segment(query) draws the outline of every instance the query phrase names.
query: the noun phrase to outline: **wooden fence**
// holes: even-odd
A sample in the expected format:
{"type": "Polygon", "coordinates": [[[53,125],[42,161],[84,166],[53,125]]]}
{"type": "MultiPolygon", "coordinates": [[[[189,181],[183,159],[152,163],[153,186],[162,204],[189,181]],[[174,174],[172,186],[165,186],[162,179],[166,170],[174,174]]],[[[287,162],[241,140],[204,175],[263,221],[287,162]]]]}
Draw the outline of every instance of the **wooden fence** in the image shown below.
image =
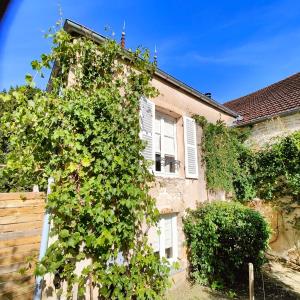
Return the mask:
{"type": "Polygon", "coordinates": [[[40,244],[45,204],[45,194],[37,192],[27,192],[25,193],[0,193],[0,299],[4,300],[13,299],[32,299],[34,288],[34,280],[33,271],[35,262],[38,256],[40,244]]]}

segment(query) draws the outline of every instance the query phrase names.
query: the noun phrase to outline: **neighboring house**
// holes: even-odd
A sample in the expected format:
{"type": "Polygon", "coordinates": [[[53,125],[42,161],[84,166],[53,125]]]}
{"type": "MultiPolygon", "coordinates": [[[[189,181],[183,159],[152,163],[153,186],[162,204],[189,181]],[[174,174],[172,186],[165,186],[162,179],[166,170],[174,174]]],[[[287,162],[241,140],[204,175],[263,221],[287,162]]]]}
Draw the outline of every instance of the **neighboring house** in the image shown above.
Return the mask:
{"type": "MultiPolygon", "coordinates": [[[[184,271],[187,266],[187,259],[184,244],[184,236],[182,226],[182,218],[187,208],[196,208],[198,203],[214,198],[225,197],[222,193],[218,195],[210,195],[206,189],[204,171],[201,161],[201,154],[198,146],[201,142],[202,129],[196,125],[192,118],[194,114],[205,116],[209,122],[215,122],[220,119],[231,125],[237,116],[235,112],[221,105],[209,97],[190,87],[161,70],[157,69],[152,83],[158,89],[160,94],[154,99],[141,98],[141,116],[142,138],[148,142],[143,155],[153,162],[152,170],[157,178],[151,190],[151,194],[157,201],[157,206],[161,215],[159,224],[161,235],[153,227],[149,231],[149,240],[158,256],[165,257],[171,261],[178,261],[180,265],[180,270],[184,271]]],[[[64,27],[66,31],[75,36],[86,35],[92,38],[97,44],[104,41],[104,37],[72,21],[67,20],[64,27]]]]}
{"type": "MultiPolygon", "coordinates": [[[[300,72],[255,92],[237,99],[228,102],[223,105],[237,112],[241,117],[236,123],[237,126],[242,127],[251,126],[251,134],[247,142],[252,146],[259,148],[265,144],[276,141],[276,139],[300,129],[300,72]]],[[[279,212],[270,205],[256,202],[258,208],[268,219],[273,229],[274,235],[270,243],[272,251],[277,255],[282,256],[288,259],[299,259],[300,255],[300,240],[299,231],[292,226],[294,217],[300,217],[300,208],[295,204],[294,209],[290,214],[283,211],[279,212]]],[[[288,198],[279,199],[284,203],[288,198]]]]}
{"type": "Polygon", "coordinates": [[[237,126],[252,126],[251,135],[249,141],[254,144],[261,145],[280,135],[287,134],[296,130],[300,130],[300,72],[271,85],[250,94],[228,102],[223,105],[235,111],[241,116],[240,120],[236,122],[237,126]]]}

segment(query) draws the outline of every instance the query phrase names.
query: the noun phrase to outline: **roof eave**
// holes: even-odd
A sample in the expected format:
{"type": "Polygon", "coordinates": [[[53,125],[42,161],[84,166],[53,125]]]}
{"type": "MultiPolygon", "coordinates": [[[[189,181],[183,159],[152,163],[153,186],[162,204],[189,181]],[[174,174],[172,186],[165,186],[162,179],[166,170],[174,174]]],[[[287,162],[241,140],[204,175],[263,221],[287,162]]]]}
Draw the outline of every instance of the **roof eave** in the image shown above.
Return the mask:
{"type": "Polygon", "coordinates": [[[197,100],[198,100],[202,101],[211,106],[233,117],[238,117],[238,113],[235,112],[230,109],[225,107],[217,102],[211,98],[208,97],[200,92],[196,90],[179,80],[167,73],[158,68],[156,69],[155,75],[160,78],[165,80],[177,87],[190,94],[197,98],[197,100]]]}
{"type": "Polygon", "coordinates": [[[300,112],[300,107],[297,107],[295,108],[283,111],[279,113],[269,115],[260,117],[250,120],[247,122],[239,124],[236,124],[237,127],[241,127],[253,125],[257,123],[261,123],[261,122],[269,120],[275,117],[282,117],[293,114],[299,112],[300,112]]]}

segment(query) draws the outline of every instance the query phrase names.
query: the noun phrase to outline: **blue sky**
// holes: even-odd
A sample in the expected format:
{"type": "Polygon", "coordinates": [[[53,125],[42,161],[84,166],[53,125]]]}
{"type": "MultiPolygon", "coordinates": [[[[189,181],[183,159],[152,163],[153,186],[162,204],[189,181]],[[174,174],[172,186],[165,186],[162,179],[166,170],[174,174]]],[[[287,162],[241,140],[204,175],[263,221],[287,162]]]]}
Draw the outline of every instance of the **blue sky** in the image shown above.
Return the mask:
{"type": "MultiPolygon", "coordinates": [[[[63,17],[71,19],[109,37],[104,28],[109,25],[115,33],[115,38],[119,40],[124,20],[126,20],[126,46],[132,48],[142,45],[152,50],[157,45],[159,67],[165,71],[202,92],[211,92],[214,98],[221,103],[242,96],[300,71],[300,0],[262,1],[257,0],[229,1],[145,1],[108,1],[50,0],[46,1],[28,0],[14,0],[0,28],[0,90],[24,83],[24,75],[31,72],[30,62],[41,54],[50,50],[50,41],[43,38],[43,34],[59,19],[59,4],[62,9],[63,17]]],[[[38,86],[45,87],[45,80],[38,80],[38,86]]]]}

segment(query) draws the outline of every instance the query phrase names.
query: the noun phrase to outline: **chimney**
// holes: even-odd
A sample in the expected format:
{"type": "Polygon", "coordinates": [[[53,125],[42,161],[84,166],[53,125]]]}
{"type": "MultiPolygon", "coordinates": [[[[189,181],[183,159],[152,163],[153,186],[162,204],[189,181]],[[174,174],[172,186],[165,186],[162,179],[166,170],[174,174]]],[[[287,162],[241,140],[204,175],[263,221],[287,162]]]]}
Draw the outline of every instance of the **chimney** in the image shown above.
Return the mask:
{"type": "Polygon", "coordinates": [[[212,96],[211,92],[206,92],[208,93],[203,94],[209,98],[212,98],[212,96]]]}
{"type": "Polygon", "coordinates": [[[125,21],[124,21],[122,33],[121,40],[121,47],[124,48],[125,48],[125,21]]]}

